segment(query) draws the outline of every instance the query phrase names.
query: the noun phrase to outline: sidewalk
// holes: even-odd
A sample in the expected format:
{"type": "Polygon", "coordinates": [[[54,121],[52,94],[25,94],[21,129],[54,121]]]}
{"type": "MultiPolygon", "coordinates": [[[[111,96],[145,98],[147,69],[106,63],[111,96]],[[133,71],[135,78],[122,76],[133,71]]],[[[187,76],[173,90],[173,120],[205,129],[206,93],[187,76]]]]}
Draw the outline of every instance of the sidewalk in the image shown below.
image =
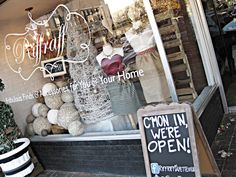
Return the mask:
{"type": "MultiPolygon", "coordinates": [[[[135,177],[133,176],[126,176],[118,175],[102,174],[94,174],[79,172],[81,173],[77,172],[69,172],[57,171],[51,170],[47,170],[45,171],[41,174],[36,177],[135,177]]],[[[0,172],[0,177],[4,177],[5,176],[1,173],[0,172]]],[[[145,177],[143,176],[134,176],[137,177],[145,177]]]]}
{"type": "MultiPolygon", "coordinates": [[[[117,175],[101,174],[100,175],[98,174],[81,173],[70,172],[66,172],[52,171],[45,171],[44,173],[38,176],[39,177],[125,177],[123,176],[117,175]]],[[[127,177],[134,177],[132,176],[124,176],[127,177]]],[[[136,177],[138,177],[137,175],[136,177]]]]}
{"type": "Polygon", "coordinates": [[[219,132],[216,137],[214,143],[213,143],[211,148],[215,158],[220,171],[221,171],[222,177],[236,177],[236,114],[228,114],[230,115],[225,116],[221,124],[221,126],[219,132]]]}

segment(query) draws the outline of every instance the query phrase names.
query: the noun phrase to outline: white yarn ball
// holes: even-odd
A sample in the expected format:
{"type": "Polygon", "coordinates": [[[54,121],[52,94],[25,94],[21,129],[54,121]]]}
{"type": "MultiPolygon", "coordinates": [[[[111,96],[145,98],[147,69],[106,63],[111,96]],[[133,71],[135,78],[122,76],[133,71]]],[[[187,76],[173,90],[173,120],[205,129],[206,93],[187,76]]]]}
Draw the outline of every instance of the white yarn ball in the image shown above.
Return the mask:
{"type": "Polygon", "coordinates": [[[39,113],[39,107],[44,104],[41,103],[37,103],[33,105],[32,108],[32,113],[34,117],[39,117],[40,116],[39,113]]]}
{"type": "Polygon", "coordinates": [[[70,92],[65,92],[63,93],[62,93],[61,97],[62,101],[64,101],[66,103],[70,103],[74,101],[74,98],[72,93],[70,92]]]}
{"type": "Polygon", "coordinates": [[[76,120],[80,120],[80,117],[78,112],[73,104],[69,103],[64,103],[66,104],[63,104],[58,113],[58,124],[66,129],[68,129],[69,124],[72,122],[76,120]]]}
{"type": "Polygon", "coordinates": [[[60,111],[56,110],[53,110],[53,109],[49,111],[47,115],[48,121],[52,124],[58,124],[57,118],[58,116],[58,112],[60,111]]]}
{"type": "Polygon", "coordinates": [[[49,108],[44,104],[42,104],[38,109],[39,116],[46,117],[49,110],[49,108]]]}
{"type": "Polygon", "coordinates": [[[57,94],[59,95],[55,95],[49,96],[44,97],[45,101],[45,104],[51,109],[58,109],[63,105],[63,101],[61,99],[61,95],[57,94]]]}
{"type": "Polygon", "coordinates": [[[48,83],[44,85],[42,89],[42,95],[44,96],[48,96],[46,95],[50,94],[51,91],[57,89],[57,86],[53,83],[48,83]]]}
{"type": "Polygon", "coordinates": [[[38,117],[38,119],[37,117],[33,123],[33,128],[36,134],[41,135],[42,135],[42,131],[45,130],[49,133],[51,130],[51,125],[47,119],[43,117],[38,117]]]}
{"type": "Polygon", "coordinates": [[[65,103],[59,108],[62,109],[67,109],[67,107],[72,108],[74,108],[76,111],[75,105],[72,103],[65,103]]]}
{"type": "Polygon", "coordinates": [[[76,121],[71,122],[68,127],[68,129],[69,133],[73,136],[77,136],[81,135],[84,131],[84,126],[80,121],[76,120],[76,121]]]}

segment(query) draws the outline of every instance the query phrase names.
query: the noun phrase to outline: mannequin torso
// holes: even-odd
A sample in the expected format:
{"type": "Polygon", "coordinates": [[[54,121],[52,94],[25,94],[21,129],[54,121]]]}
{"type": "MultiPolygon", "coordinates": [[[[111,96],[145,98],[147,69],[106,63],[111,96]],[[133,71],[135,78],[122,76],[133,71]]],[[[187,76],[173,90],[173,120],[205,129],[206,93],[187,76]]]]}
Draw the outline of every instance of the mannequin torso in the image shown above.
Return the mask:
{"type": "Polygon", "coordinates": [[[108,75],[114,75],[124,70],[124,66],[122,63],[123,58],[124,54],[123,49],[121,48],[114,48],[108,43],[103,46],[103,52],[99,54],[96,58],[99,64],[103,69],[104,72],[108,75]]]}
{"type": "Polygon", "coordinates": [[[127,32],[125,34],[127,39],[134,50],[137,53],[144,51],[150,48],[155,47],[155,43],[153,33],[150,26],[148,26],[141,32],[137,34],[133,32],[133,30],[131,29],[127,32]]]}
{"type": "Polygon", "coordinates": [[[113,56],[118,54],[119,55],[123,57],[124,55],[123,49],[121,48],[114,48],[111,46],[112,45],[108,43],[103,46],[103,50],[100,54],[96,56],[96,60],[97,60],[100,66],[101,66],[102,60],[106,58],[108,59],[112,59],[113,56]]]}

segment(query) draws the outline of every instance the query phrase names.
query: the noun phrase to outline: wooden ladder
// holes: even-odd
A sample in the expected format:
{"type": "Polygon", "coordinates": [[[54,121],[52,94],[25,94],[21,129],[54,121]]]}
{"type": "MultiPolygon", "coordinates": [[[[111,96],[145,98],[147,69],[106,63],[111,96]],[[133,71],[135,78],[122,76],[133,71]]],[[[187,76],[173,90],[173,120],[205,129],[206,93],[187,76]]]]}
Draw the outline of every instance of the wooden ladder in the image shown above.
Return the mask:
{"type": "Polygon", "coordinates": [[[167,55],[171,71],[172,72],[177,92],[178,97],[181,102],[185,101],[189,101],[191,102],[197,97],[197,93],[195,89],[192,77],[191,69],[188,60],[188,58],[184,50],[183,44],[181,39],[181,35],[173,10],[168,10],[168,11],[154,15],[159,28],[167,55]]]}

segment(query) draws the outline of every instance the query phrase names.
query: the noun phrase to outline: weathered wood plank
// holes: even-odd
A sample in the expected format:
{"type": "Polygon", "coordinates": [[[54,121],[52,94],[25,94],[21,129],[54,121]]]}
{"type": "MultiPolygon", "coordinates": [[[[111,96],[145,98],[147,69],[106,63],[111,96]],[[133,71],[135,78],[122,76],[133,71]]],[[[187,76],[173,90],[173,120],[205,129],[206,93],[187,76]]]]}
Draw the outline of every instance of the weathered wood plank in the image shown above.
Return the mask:
{"type": "Polygon", "coordinates": [[[192,88],[180,88],[182,89],[177,89],[177,95],[186,95],[193,94],[193,92],[194,92],[192,88]]]}
{"type": "Polygon", "coordinates": [[[187,61],[187,57],[184,51],[180,51],[182,52],[172,53],[167,55],[169,63],[170,62],[177,61],[178,60],[182,60],[186,59],[187,61]]]}
{"type": "Polygon", "coordinates": [[[168,42],[164,42],[164,45],[166,49],[176,47],[183,45],[182,44],[180,39],[176,39],[168,42]]]}
{"type": "Polygon", "coordinates": [[[168,26],[162,27],[160,27],[159,30],[161,35],[172,33],[178,31],[178,26],[175,24],[173,24],[168,26]]]}
{"type": "Polygon", "coordinates": [[[186,64],[182,64],[172,67],[171,68],[172,73],[176,73],[186,71],[188,69],[186,64]]]}
{"type": "Polygon", "coordinates": [[[162,21],[173,17],[174,15],[173,10],[171,10],[158,14],[155,15],[155,18],[157,22],[161,22],[162,21]]]}

